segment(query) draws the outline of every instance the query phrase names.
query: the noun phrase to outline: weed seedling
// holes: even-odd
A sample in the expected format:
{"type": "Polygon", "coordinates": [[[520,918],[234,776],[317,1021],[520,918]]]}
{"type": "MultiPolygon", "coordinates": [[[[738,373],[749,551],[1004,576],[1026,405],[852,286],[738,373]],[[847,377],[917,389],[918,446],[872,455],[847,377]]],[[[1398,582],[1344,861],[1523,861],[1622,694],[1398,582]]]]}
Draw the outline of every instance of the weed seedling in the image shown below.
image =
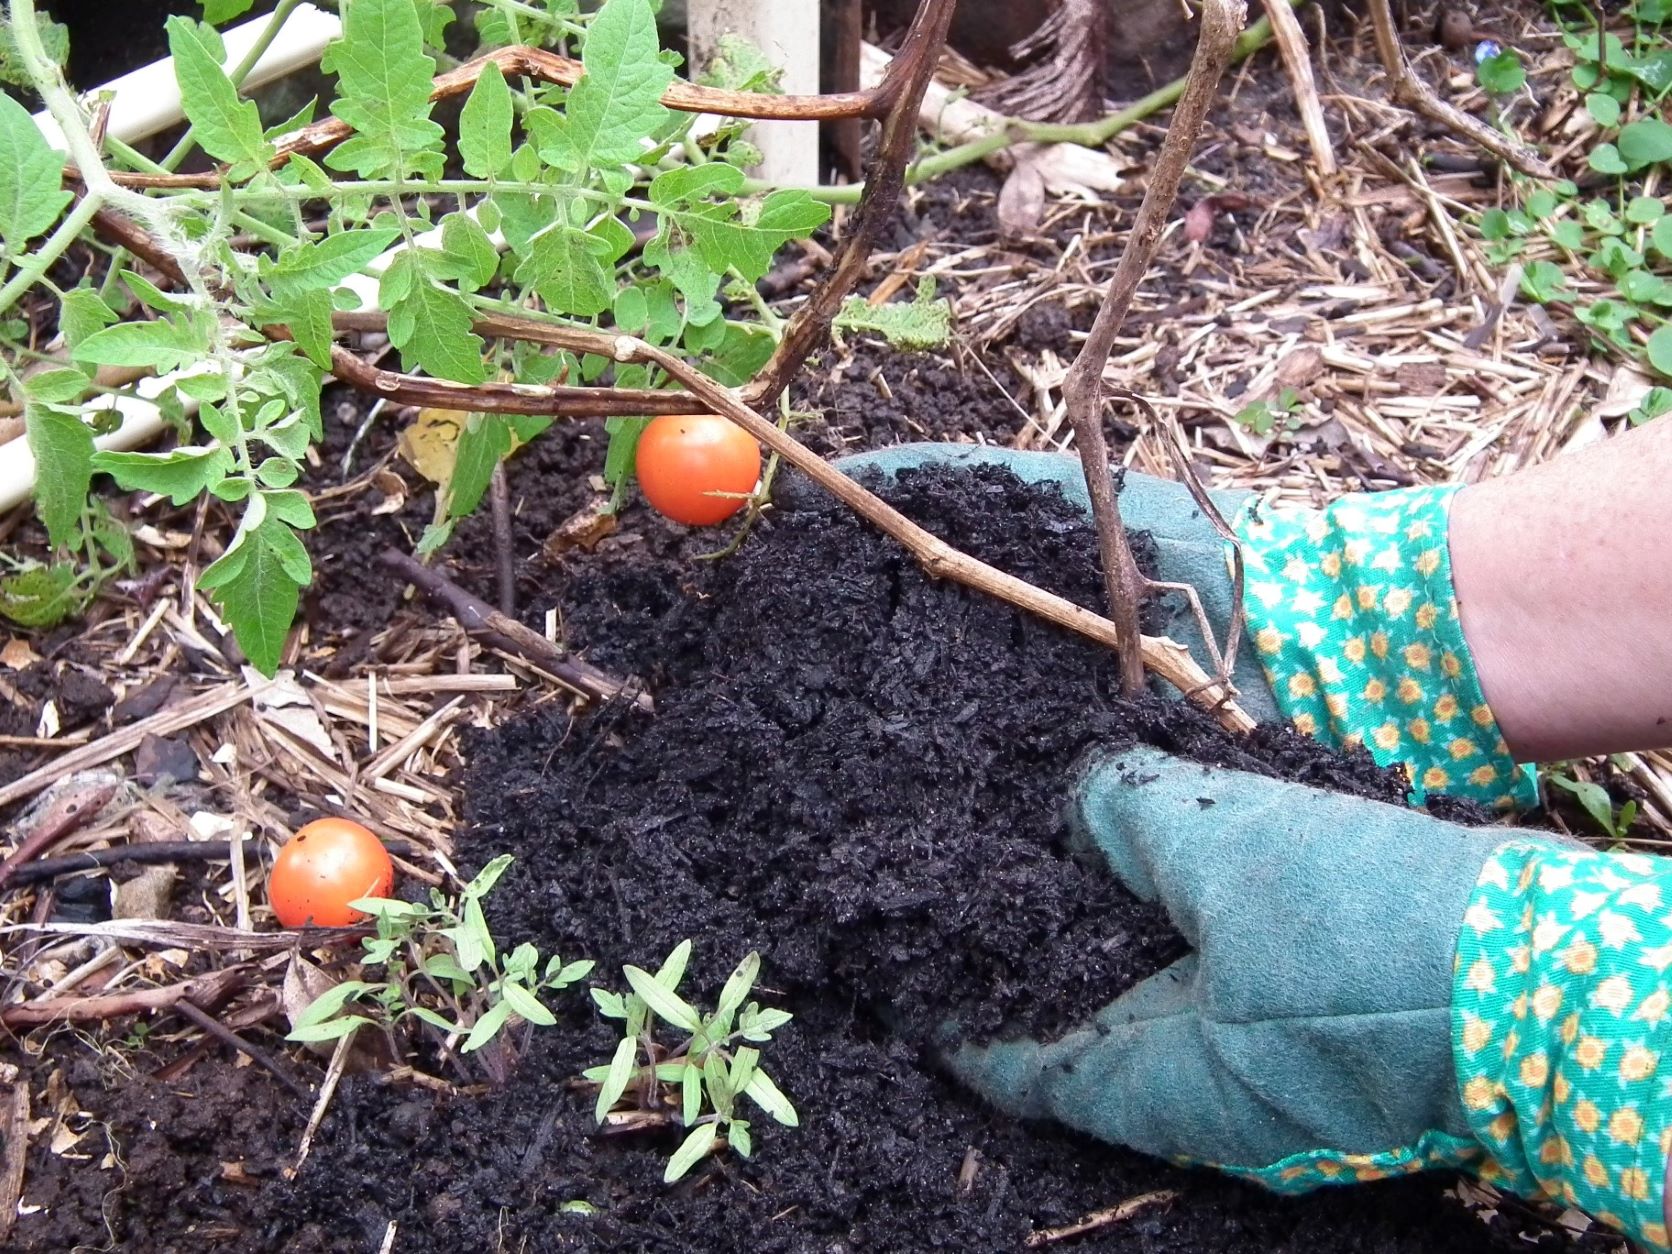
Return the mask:
{"type": "Polygon", "coordinates": [[[364,940],[363,966],[384,968],[388,977],[381,981],[359,979],[343,981],[316,998],[296,1019],[288,1039],[306,1042],[334,1040],[365,1026],[377,1026],[392,1036],[416,1023],[439,1034],[446,1049],[462,1034],[461,1053],[475,1052],[497,1040],[515,1020],[546,1027],[556,1023],[555,1014],[540,1000],[540,993],[560,991],[586,976],[595,964],[589,960],[564,963],[556,954],[543,959],[534,944],[524,942],[502,956],[487,924],[480,904],[514,860],[503,854],[488,863],[455,900],[432,888],[427,904],[380,898],[362,898],[352,905],[375,919],[377,934],[364,940]]]}
{"type": "Polygon", "coordinates": [[[758,1046],[792,1019],[792,1014],[747,1000],[760,971],[760,955],[750,952],[726,981],[714,1012],[706,1017],[677,993],[692,949],[689,939],[678,945],[654,975],[630,964],[622,969],[632,992],[626,996],[594,988],[591,994],[604,1016],[623,1022],[623,1035],[609,1064],[585,1070],[584,1078],[599,1085],[595,1114],[601,1124],[613,1115],[666,1107],[679,1109],[681,1125],[689,1131],[667,1165],[663,1180],[674,1183],[718,1146],[727,1145],[746,1158],[753,1152],[749,1124],[737,1114],[743,1096],[784,1126],[799,1126],[796,1109],[760,1065],[758,1046]],[[686,1038],[672,1047],[656,1039],[657,1017],[686,1038]]]}

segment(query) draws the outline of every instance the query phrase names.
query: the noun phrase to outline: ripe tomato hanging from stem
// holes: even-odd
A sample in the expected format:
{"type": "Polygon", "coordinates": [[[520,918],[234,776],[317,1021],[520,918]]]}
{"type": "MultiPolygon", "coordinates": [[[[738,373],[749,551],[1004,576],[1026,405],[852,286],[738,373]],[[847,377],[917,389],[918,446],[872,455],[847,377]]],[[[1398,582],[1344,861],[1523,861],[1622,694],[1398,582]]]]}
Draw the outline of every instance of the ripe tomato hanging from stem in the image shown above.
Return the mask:
{"type": "Polygon", "coordinates": [[[642,432],[637,446],[635,470],[642,492],[653,508],[673,521],[692,526],[705,526],[720,523],[740,510],[759,479],[761,463],[760,446],[747,432],[720,415],[665,415],[652,420],[642,432]]]}
{"type": "Polygon", "coordinates": [[[324,818],[305,825],[279,851],[268,879],[268,900],[280,924],[288,929],[308,925],[329,927],[353,925],[366,917],[349,905],[360,898],[387,896],[393,883],[393,861],[372,831],[346,818],[324,818]]]}

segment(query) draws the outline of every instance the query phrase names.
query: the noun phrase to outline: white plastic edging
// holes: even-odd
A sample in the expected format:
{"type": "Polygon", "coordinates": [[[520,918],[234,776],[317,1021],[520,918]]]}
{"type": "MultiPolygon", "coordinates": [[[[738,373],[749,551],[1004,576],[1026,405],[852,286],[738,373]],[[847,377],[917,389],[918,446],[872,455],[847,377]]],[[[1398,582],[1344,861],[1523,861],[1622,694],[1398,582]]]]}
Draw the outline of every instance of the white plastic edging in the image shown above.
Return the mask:
{"type": "MultiPolygon", "coordinates": [[[[165,58],[112,80],[88,93],[91,98],[110,97],[107,133],[127,143],[145,139],[181,121],[183,115],[179,90],[171,58],[165,58]]],[[[245,93],[318,61],[326,44],[341,32],[340,18],[305,3],[296,8],[239,89],[245,93]]],[[[226,66],[237,65],[256,43],[271,19],[266,15],[221,32],[227,49],[226,66]]],[[[66,147],[61,129],[50,115],[42,111],[33,118],[49,142],[62,151],[66,147]]]]}
{"type": "MultiPolygon", "coordinates": [[[[183,108],[171,58],[165,58],[94,89],[89,96],[111,96],[107,132],[129,143],[147,137],[183,120],[183,108]]],[[[304,3],[295,10],[245,81],[244,91],[318,62],[325,46],[341,32],[339,17],[304,3]]],[[[110,405],[122,418],[116,430],[95,440],[96,448],[127,452],[155,441],[165,427],[164,417],[153,400],[187,372],[138,380],[132,392],[113,397],[110,405]]],[[[10,510],[30,499],[36,486],[36,462],[24,435],[0,445],[0,511],[10,510]]],[[[223,32],[229,66],[242,60],[271,20],[264,16],[223,32]]],[[[61,130],[50,116],[38,113],[34,119],[49,142],[61,150],[65,147],[61,130]]],[[[195,401],[181,397],[187,415],[195,413],[195,401]]]]}

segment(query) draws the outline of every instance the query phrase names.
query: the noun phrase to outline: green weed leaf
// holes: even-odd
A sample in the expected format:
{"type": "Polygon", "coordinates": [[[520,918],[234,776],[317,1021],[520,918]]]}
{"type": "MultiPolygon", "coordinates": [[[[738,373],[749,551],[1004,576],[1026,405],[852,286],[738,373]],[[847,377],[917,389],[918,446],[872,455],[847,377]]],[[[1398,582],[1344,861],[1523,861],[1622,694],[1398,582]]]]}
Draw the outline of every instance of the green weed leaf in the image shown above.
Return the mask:
{"type": "Polygon", "coordinates": [[[0,578],[0,614],[28,630],[50,630],[81,611],[87,601],[87,590],[81,582],[75,565],[67,562],[46,566],[35,566],[0,578]]]}
{"type": "Polygon", "coordinates": [[[1636,171],[1653,164],[1672,160],[1672,125],[1658,118],[1646,117],[1631,122],[1620,131],[1617,143],[1619,154],[1629,170],[1636,171]]]}

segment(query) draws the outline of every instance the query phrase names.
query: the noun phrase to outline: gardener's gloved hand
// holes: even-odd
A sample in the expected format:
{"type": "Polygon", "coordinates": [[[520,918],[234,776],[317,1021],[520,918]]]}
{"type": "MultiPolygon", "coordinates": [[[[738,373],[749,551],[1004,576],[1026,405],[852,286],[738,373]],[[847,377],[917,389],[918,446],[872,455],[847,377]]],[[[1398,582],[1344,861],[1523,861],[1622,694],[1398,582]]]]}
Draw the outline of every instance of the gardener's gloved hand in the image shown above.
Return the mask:
{"type": "MultiPolygon", "coordinates": [[[[1503,808],[1531,806],[1536,800],[1535,776],[1512,760],[1484,698],[1458,619],[1447,544],[1447,518],[1454,487],[1425,487],[1344,497],[1322,510],[1255,510],[1249,493],[1211,494],[1240,537],[1246,568],[1246,639],[1232,677],[1242,706],[1260,722],[1282,715],[1305,733],[1336,746],[1362,743],[1380,764],[1402,763],[1419,793],[1443,792],[1503,808]]],[[[1126,474],[1119,504],[1128,527],[1149,532],[1158,547],[1159,579],[1194,586],[1220,643],[1230,621],[1232,594],[1226,545],[1182,485],[1136,473],[1126,474]]],[[[845,458],[839,464],[849,474],[870,466],[889,474],[930,464],[957,467],[1003,465],[1026,481],[1052,485],[1089,514],[1090,505],[1077,458],[965,445],[911,444],[845,458]]],[[[1209,657],[1188,606],[1176,595],[1167,596],[1165,633],[1187,645],[1204,666],[1209,657]]]]}
{"type": "Polygon", "coordinates": [[[1601,853],[1514,828],[1465,829],[1413,811],[1136,749],[1095,759],[1080,779],[1073,810],[1076,834],[1142,899],[1159,899],[1196,952],[1115,1000],[1091,1023],[1051,1043],[1024,1041],[955,1048],[949,1060],[960,1077],[1002,1108],[1021,1116],[1054,1118],[1103,1140],[1183,1162],[1209,1164],[1285,1193],[1443,1166],[1460,1167],[1521,1195],[1549,1194],[1655,1247],[1667,1248],[1662,1191],[1672,1124],[1672,991],[1672,864],[1652,857],[1601,853]]]}

